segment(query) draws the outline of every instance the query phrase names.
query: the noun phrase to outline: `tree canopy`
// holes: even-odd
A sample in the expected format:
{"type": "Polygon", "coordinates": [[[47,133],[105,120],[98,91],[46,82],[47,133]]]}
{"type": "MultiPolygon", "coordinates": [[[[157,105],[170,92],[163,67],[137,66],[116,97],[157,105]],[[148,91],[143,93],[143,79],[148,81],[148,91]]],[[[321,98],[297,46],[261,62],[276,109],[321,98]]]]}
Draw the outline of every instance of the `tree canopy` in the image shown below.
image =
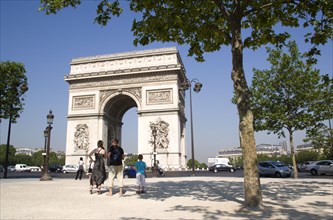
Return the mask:
{"type": "Polygon", "coordinates": [[[333,129],[330,128],[325,125],[322,126],[322,127],[308,131],[307,134],[306,138],[303,140],[306,142],[310,142],[314,147],[318,149],[322,149],[325,157],[327,157],[324,159],[328,159],[333,160],[333,129]]]}
{"type": "Polygon", "coordinates": [[[16,62],[6,61],[8,62],[0,62],[0,79],[1,77],[0,86],[0,118],[9,119],[11,116],[12,122],[15,122],[18,117],[19,119],[20,113],[23,109],[24,103],[24,98],[22,95],[28,90],[27,83],[27,78],[25,74],[26,72],[24,64],[16,62]]]}
{"type": "Polygon", "coordinates": [[[309,130],[313,128],[324,120],[333,117],[332,105],[333,101],[333,79],[330,79],[328,75],[320,75],[319,70],[313,68],[313,64],[309,64],[302,60],[303,56],[299,51],[295,41],[291,41],[287,46],[289,53],[284,53],[282,49],[275,49],[267,48],[269,55],[268,60],[271,64],[271,69],[262,70],[254,69],[254,74],[251,88],[252,96],[252,106],[255,118],[254,122],[256,131],[262,131],[264,130],[271,131],[281,136],[285,137],[285,129],[290,132],[304,129],[309,130]]]}

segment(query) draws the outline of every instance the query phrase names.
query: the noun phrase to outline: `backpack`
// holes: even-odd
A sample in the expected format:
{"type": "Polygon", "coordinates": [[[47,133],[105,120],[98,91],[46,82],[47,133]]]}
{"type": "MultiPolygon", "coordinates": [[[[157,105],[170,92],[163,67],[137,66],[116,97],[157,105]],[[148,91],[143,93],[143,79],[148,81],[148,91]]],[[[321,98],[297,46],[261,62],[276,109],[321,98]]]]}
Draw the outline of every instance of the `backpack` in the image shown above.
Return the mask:
{"type": "Polygon", "coordinates": [[[115,148],[111,147],[110,152],[111,152],[110,165],[122,165],[122,158],[123,152],[121,147],[119,147],[115,148]]]}

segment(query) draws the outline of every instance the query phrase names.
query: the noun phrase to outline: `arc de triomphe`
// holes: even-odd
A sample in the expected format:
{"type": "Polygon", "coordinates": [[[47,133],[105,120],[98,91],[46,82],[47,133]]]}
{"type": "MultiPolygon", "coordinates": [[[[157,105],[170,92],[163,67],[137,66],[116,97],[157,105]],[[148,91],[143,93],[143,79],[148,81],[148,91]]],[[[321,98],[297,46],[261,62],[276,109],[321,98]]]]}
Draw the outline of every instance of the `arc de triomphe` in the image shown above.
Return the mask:
{"type": "MultiPolygon", "coordinates": [[[[180,84],[186,80],[184,65],[176,47],[151,50],[138,51],[73,59],[71,63],[70,73],[64,78],[69,84],[69,99],[67,123],[66,158],[66,164],[76,164],[80,157],[84,157],[87,166],[88,162],[87,154],[96,147],[98,140],[103,140],[105,145],[109,146],[112,138],[122,139],[122,121],[124,114],[130,109],[136,106],[138,117],[138,153],[143,154],[145,163],[150,167],[155,150],[160,166],[166,168],[185,168],[185,124],[186,120],[184,112],[185,94],[180,88],[180,84]],[[156,135],[154,139],[153,129],[156,135]]],[[[125,153],[127,146],[123,146],[125,153]]]]}

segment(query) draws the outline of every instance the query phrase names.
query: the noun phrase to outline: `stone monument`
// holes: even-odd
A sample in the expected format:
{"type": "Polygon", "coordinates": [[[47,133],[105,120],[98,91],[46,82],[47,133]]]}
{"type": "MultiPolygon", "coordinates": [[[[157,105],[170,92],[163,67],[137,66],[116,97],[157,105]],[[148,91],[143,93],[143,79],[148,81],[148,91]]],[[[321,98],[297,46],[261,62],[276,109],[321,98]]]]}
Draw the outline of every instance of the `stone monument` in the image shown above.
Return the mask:
{"type": "MultiPolygon", "coordinates": [[[[76,164],[80,157],[85,158],[85,164],[88,165],[88,153],[97,146],[97,140],[103,140],[106,146],[110,146],[112,138],[122,139],[132,137],[122,137],[122,120],[125,113],[133,107],[137,108],[138,120],[138,153],[143,155],[148,166],[153,165],[154,150],[160,168],[184,168],[186,159],[185,148],[185,126],[186,120],[184,112],[185,100],[185,93],[180,88],[180,84],[186,80],[185,69],[176,47],[159,49],[139,51],[73,59],[71,63],[70,74],[64,77],[69,86],[69,98],[67,124],[66,155],[66,164],[76,164]],[[156,133],[153,135],[153,128],[156,133]]],[[[126,146],[123,147],[126,153],[126,146]]]]}

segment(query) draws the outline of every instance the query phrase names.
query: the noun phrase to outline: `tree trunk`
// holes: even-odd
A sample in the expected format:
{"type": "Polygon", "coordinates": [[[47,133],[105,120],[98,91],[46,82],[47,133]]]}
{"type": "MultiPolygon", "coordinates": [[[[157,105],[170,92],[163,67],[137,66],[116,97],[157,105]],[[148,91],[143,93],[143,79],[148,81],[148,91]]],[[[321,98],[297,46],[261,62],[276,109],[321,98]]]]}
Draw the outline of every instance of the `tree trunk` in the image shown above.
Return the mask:
{"type": "Polygon", "coordinates": [[[240,145],[242,149],[244,169],[245,207],[254,208],[262,208],[262,197],[260,183],[259,173],[257,165],[256,143],[255,143],[253,123],[253,114],[250,105],[250,94],[244,73],[243,64],[243,52],[241,36],[241,25],[240,19],[236,19],[232,18],[232,62],[233,66],[232,75],[232,79],[234,83],[234,90],[237,96],[237,106],[239,117],[239,127],[240,145]]]}
{"type": "Polygon", "coordinates": [[[289,131],[290,138],[289,136],[289,138],[291,150],[291,154],[293,166],[293,172],[294,174],[293,176],[296,180],[298,177],[298,173],[296,160],[294,147],[293,138],[293,133],[290,129],[289,131]]]}

